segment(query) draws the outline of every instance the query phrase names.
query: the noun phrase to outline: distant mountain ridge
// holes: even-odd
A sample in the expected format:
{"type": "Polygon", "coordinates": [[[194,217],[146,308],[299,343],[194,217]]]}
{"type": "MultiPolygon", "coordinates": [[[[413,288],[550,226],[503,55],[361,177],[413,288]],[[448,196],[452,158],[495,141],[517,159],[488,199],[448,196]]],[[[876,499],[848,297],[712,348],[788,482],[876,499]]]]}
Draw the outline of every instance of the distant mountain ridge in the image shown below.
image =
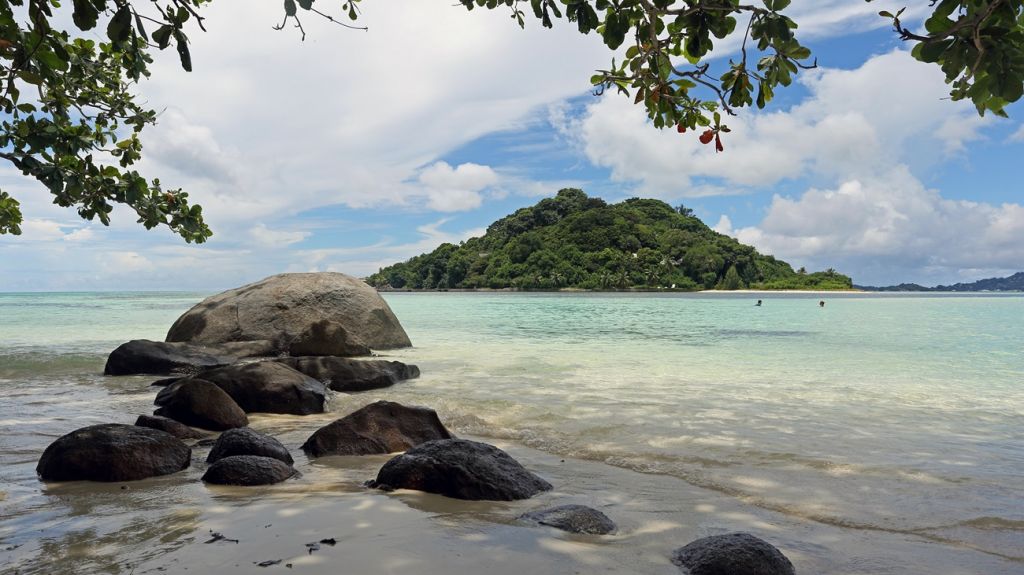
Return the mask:
{"type": "Polygon", "coordinates": [[[1010,276],[1002,278],[989,278],[967,283],[959,283],[951,285],[940,285],[933,287],[927,287],[912,283],[903,283],[898,285],[881,287],[867,286],[855,286],[859,289],[867,291],[892,292],[899,291],[928,292],[1015,292],[1024,291],[1024,272],[1018,272],[1010,276]]]}
{"type": "Polygon", "coordinates": [[[852,289],[852,279],[831,269],[823,272],[794,271],[790,265],[711,229],[683,205],[675,208],[660,200],[633,198],[613,205],[576,189],[562,189],[556,196],[519,210],[491,224],[484,235],[458,244],[444,243],[432,252],[383,268],[365,280],[379,289],[445,290],[450,289],[573,289],[596,290],[629,289],[792,289],[825,290],[852,289]]]}

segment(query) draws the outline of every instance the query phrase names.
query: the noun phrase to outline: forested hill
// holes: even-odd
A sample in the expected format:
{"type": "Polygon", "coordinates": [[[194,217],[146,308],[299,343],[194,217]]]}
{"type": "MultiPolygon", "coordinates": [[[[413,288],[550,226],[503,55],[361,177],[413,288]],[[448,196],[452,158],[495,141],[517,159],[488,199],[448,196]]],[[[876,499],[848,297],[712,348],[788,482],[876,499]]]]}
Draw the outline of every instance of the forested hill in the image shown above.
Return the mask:
{"type": "Polygon", "coordinates": [[[544,199],[532,207],[524,208],[491,224],[484,236],[467,240],[459,245],[443,244],[434,251],[385,268],[366,279],[370,284],[382,289],[435,289],[482,288],[556,289],[565,288],[600,289],[650,288],[701,289],[851,289],[851,278],[831,270],[815,273],[795,272],[790,265],[710,229],[686,207],[675,208],[659,200],[633,198],[614,205],[575,189],[563,189],[553,198],[544,199]]]}

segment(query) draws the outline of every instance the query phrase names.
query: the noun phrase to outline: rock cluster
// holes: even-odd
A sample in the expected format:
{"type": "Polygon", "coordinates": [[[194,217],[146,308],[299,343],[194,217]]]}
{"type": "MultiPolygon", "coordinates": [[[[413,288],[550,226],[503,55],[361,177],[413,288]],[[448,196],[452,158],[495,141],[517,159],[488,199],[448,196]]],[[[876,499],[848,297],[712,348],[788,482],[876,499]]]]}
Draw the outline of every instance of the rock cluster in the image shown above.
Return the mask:
{"type": "MultiPolygon", "coordinates": [[[[54,441],[41,456],[36,470],[43,481],[130,481],[176,473],[189,467],[193,450],[182,441],[206,438],[206,431],[221,432],[208,454],[202,481],[211,484],[244,486],[271,485],[299,476],[288,448],[276,439],[249,428],[249,412],[307,415],[325,412],[329,391],[350,393],[382,388],[419,376],[419,368],[396,361],[352,359],[371,351],[412,345],[386,303],[367,284],[343,274],[283,274],[205,299],[179,318],[170,329],[165,343],[134,339],[111,352],[104,371],[109,375],[153,374],[178,376],[154,382],[159,385],[154,416],[140,415],[135,425],[105,424],[80,428],[54,441]]],[[[367,486],[385,490],[412,489],[465,500],[520,501],[552,489],[552,485],[495,446],[454,437],[432,409],[378,400],[315,431],[300,448],[310,457],[401,453],[384,464],[367,486]]],[[[794,575],[793,565],[776,547],[748,533],[735,533],[702,538],[674,551],[670,558],[686,575],[794,575]]],[[[563,505],[522,514],[519,520],[578,534],[600,536],[616,532],[616,524],[601,511],[580,505],[563,505]]]]}

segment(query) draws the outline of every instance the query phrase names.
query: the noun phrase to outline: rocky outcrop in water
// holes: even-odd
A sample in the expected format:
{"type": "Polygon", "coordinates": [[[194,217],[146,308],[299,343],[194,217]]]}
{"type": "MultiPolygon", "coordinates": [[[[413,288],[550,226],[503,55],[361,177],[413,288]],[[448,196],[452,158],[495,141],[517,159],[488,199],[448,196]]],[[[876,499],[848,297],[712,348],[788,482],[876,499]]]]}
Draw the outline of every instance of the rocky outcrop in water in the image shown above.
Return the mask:
{"type": "MultiPolygon", "coordinates": [[[[315,346],[326,351],[338,351],[331,341],[315,342],[316,325],[327,320],[344,330],[347,343],[375,349],[387,349],[411,346],[411,342],[390,308],[374,289],[361,280],[339,273],[293,273],[275,275],[260,281],[207,298],[184,314],[172,325],[165,339],[170,342],[217,343],[236,341],[273,340],[282,352],[288,351],[292,342],[300,342],[299,349],[315,346]]],[[[325,338],[338,333],[336,328],[324,329],[325,338]]]]}
{"type": "Polygon", "coordinates": [[[267,485],[281,482],[299,474],[296,470],[288,464],[276,458],[251,455],[236,455],[221,459],[212,464],[203,476],[202,481],[213,484],[246,486],[267,485]]]}
{"type": "Polygon", "coordinates": [[[313,323],[289,343],[288,352],[290,356],[338,356],[349,357],[370,355],[370,349],[364,345],[356,341],[339,322],[324,319],[313,323]]]}
{"type": "Polygon", "coordinates": [[[206,437],[204,433],[200,431],[173,419],[161,416],[139,415],[134,425],[164,431],[180,439],[200,439],[206,437]]]}
{"type": "Polygon", "coordinates": [[[140,339],[122,344],[109,355],[104,370],[104,375],[128,375],[143,374],[162,375],[179,374],[188,375],[207,369],[233,364],[243,358],[276,355],[273,343],[265,340],[203,345],[175,342],[163,342],[140,339]]]}
{"type": "Polygon", "coordinates": [[[239,455],[255,455],[277,459],[289,465],[293,464],[293,459],[288,450],[276,438],[262,434],[248,427],[227,430],[217,439],[206,459],[207,463],[213,463],[224,458],[239,455]]]}
{"type": "Polygon", "coordinates": [[[324,412],[326,397],[326,388],[324,384],[297,371],[283,364],[272,361],[263,361],[254,363],[234,365],[202,372],[193,377],[208,381],[218,386],[225,392],[247,413],[253,412],[304,415],[324,412]]]}
{"type": "Polygon", "coordinates": [[[672,562],[681,568],[686,575],[794,575],[795,571],[791,562],[775,547],[765,541],[747,533],[733,533],[707,537],[694,541],[672,553],[672,562]]]}
{"type": "Polygon", "coordinates": [[[411,407],[388,401],[378,401],[362,408],[317,430],[303,445],[302,449],[313,458],[328,455],[358,455],[390,453],[404,451],[427,441],[452,438],[451,434],[444,426],[434,410],[423,407],[411,407]]]}
{"type": "Polygon", "coordinates": [[[387,490],[396,489],[411,489],[444,495],[453,498],[471,500],[502,500],[507,501],[525,499],[552,488],[548,482],[530,472],[505,452],[491,445],[462,439],[445,439],[423,443],[392,459],[381,468],[375,480],[368,482],[368,486],[387,490]]]}
{"type": "Polygon", "coordinates": [[[328,385],[332,390],[342,392],[356,392],[388,387],[400,381],[419,377],[420,372],[417,366],[395,361],[354,359],[338,357],[295,357],[276,360],[328,385]]]}
{"type": "Polygon", "coordinates": [[[155,411],[155,415],[171,418],[187,425],[215,431],[220,431],[248,425],[248,419],[245,412],[233,398],[212,382],[196,378],[184,378],[162,389],[156,396],[155,403],[159,408],[155,411]]]}
{"type": "Polygon", "coordinates": [[[100,424],[79,429],[61,437],[48,446],[42,454],[36,469],[39,476],[45,481],[69,481],[82,480],[106,482],[129,481],[175,473],[188,467],[191,459],[191,449],[180,440],[167,432],[133,425],[113,424],[100,424]]]}
{"type": "Polygon", "coordinates": [[[601,511],[582,505],[565,505],[526,513],[519,518],[521,520],[552,527],[568,532],[580,534],[605,535],[612,533],[617,529],[616,524],[606,515],[601,511]]]}

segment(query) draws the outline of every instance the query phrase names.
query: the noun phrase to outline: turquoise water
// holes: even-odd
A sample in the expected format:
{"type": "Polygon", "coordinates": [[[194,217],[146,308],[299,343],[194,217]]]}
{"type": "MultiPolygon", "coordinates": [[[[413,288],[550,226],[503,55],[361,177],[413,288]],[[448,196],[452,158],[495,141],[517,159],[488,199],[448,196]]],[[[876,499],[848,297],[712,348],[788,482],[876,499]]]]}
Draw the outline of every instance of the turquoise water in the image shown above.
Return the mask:
{"type": "MultiPolygon", "coordinates": [[[[422,378],[390,389],[380,397],[433,406],[457,433],[520,445],[559,456],[590,460],[636,473],[669,476],[757,510],[766,510],[804,524],[842,529],[853,541],[868,532],[1004,562],[994,572],[1024,574],[1024,296],[828,295],[823,309],[815,295],[396,293],[385,295],[416,346],[387,355],[420,365],[422,378]]],[[[31,468],[42,446],[71,427],[110,419],[117,409],[142,409],[151,399],[145,389],[146,378],[109,379],[99,375],[107,352],[130,338],[162,339],[174,318],[200,299],[202,294],[113,293],[109,294],[0,294],[0,422],[6,431],[0,442],[1,476],[9,509],[30,509],[39,487],[31,468]]],[[[850,573],[905,572],[868,566],[850,573]]],[[[0,527],[0,543],[11,536],[0,527]]],[[[907,557],[910,574],[916,558],[907,557]]],[[[971,573],[960,567],[947,573],[971,573]]]]}

